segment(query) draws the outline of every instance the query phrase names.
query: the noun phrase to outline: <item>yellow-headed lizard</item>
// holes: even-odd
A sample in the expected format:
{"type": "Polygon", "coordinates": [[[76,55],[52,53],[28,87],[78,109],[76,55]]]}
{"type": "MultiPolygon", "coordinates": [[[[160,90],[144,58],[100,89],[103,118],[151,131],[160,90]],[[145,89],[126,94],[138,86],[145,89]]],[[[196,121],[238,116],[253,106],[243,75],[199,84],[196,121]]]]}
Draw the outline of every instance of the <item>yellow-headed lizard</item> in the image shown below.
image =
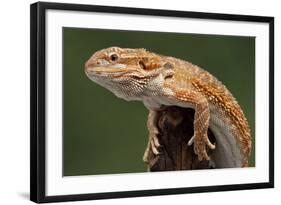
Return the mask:
{"type": "Polygon", "coordinates": [[[214,149],[214,162],[216,167],[243,167],[248,166],[248,160],[251,148],[251,137],[248,123],[239,105],[228,89],[210,73],[195,65],[189,62],[175,58],[161,55],[150,52],[142,48],[138,49],[111,47],[95,52],[85,64],[85,73],[91,80],[106,88],[119,97],[129,101],[134,100],[142,101],[149,110],[149,114],[147,123],[149,134],[149,147],[155,155],[159,154],[158,148],[161,146],[157,137],[158,129],[156,124],[158,120],[159,114],[164,107],[169,106],[177,106],[195,109],[194,120],[194,136],[189,140],[188,145],[194,144],[194,151],[198,156],[199,160],[210,160],[205,147],[214,149]],[[216,141],[215,145],[210,142],[207,133],[209,127],[215,135],[216,141]]]}

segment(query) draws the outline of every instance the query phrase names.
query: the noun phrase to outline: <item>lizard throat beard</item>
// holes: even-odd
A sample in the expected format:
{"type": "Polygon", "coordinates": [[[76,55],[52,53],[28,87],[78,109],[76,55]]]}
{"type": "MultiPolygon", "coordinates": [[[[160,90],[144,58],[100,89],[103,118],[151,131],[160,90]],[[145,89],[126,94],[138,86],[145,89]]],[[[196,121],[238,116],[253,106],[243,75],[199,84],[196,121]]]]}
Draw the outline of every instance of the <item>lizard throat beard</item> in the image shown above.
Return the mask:
{"type": "Polygon", "coordinates": [[[115,79],[113,83],[113,80],[107,77],[91,75],[87,74],[88,78],[90,79],[99,85],[105,88],[110,91],[119,98],[123,99],[127,101],[140,101],[143,94],[143,88],[144,87],[136,85],[134,88],[129,87],[130,83],[127,83],[121,80],[119,81],[115,79]]]}

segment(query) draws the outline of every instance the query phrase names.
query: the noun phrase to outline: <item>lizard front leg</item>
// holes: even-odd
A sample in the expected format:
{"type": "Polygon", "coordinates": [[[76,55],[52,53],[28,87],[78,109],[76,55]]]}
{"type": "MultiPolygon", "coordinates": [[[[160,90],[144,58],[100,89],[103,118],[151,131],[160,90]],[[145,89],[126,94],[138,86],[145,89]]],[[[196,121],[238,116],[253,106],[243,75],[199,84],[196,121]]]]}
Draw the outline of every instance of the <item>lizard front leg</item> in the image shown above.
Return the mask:
{"type": "Polygon", "coordinates": [[[209,120],[210,116],[209,109],[209,104],[206,98],[198,92],[182,90],[176,90],[175,95],[180,104],[179,106],[185,107],[185,104],[187,107],[191,105],[194,109],[195,110],[194,119],[194,133],[193,137],[189,140],[188,144],[189,146],[193,144],[194,142],[194,152],[198,155],[199,161],[203,160],[204,159],[209,160],[209,157],[207,153],[206,146],[207,146],[211,149],[215,149],[215,145],[212,144],[209,139],[207,134],[209,125],[209,120]]]}
{"type": "Polygon", "coordinates": [[[160,152],[158,150],[159,147],[161,146],[159,142],[158,137],[159,132],[157,124],[160,116],[160,112],[152,110],[149,110],[149,113],[147,121],[147,126],[149,134],[149,141],[152,152],[156,155],[160,154],[160,152]]]}
{"type": "Polygon", "coordinates": [[[151,110],[149,110],[149,112],[147,122],[147,126],[149,134],[148,144],[143,156],[143,161],[147,163],[148,163],[149,160],[148,159],[151,153],[151,149],[152,151],[152,153],[156,155],[160,154],[159,150],[157,149],[161,146],[159,142],[158,137],[159,131],[157,125],[158,119],[159,121],[160,114],[159,112],[151,110]]]}

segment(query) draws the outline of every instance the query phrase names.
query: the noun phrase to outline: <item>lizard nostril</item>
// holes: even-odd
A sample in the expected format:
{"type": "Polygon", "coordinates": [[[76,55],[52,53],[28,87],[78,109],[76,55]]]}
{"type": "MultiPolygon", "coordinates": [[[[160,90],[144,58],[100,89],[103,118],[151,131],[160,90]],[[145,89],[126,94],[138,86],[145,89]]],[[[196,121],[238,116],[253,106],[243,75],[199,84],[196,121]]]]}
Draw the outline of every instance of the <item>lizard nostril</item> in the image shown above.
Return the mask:
{"type": "Polygon", "coordinates": [[[92,61],[88,60],[85,64],[84,70],[87,74],[89,72],[93,64],[92,61]]]}
{"type": "Polygon", "coordinates": [[[89,59],[88,61],[86,61],[85,65],[85,69],[87,69],[89,67],[90,63],[89,59]]]}
{"type": "Polygon", "coordinates": [[[85,69],[92,67],[98,63],[93,62],[92,60],[88,60],[85,64],[85,69]]]}

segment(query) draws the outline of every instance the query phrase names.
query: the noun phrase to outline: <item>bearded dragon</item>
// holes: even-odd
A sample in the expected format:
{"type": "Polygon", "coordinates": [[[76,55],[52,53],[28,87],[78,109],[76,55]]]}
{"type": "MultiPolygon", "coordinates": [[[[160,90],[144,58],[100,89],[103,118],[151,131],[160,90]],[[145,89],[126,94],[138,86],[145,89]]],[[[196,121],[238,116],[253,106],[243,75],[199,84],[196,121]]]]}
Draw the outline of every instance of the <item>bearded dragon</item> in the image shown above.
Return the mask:
{"type": "Polygon", "coordinates": [[[194,136],[188,141],[188,145],[193,145],[195,154],[198,155],[199,160],[210,160],[206,150],[209,148],[214,150],[212,157],[216,167],[247,167],[251,148],[251,138],[249,125],[238,103],[231,93],[223,84],[207,71],[187,61],[154,53],[142,48],[135,49],[127,48],[111,47],[95,52],[85,64],[85,72],[88,78],[105,88],[109,90],[117,96],[128,101],[134,100],[138,101],[142,101],[149,111],[149,115],[147,123],[149,134],[149,147],[155,155],[160,154],[159,150],[160,144],[157,136],[159,132],[157,125],[159,114],[164,107],[171,106],[177,106],[185,108],[191,108],[195,110],[193,126],[194,126],[194,136]],[[209,139],[207,133],[209,127],[214,134],[216,139],[216,143],[212,144],[209,139]]]}

